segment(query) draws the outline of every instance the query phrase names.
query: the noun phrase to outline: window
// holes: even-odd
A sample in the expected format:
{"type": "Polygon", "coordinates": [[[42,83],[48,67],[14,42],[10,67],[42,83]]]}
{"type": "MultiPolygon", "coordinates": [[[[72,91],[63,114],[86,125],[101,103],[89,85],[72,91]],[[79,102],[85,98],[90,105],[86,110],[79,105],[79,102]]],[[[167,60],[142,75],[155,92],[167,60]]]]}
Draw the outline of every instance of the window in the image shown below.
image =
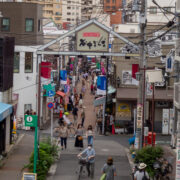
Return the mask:
{"type": "Polygon", "coordinates": [[[76,14],[74,13],[73,11],[72,15],[76,14]]]}
{"type": "Polygon", "coordinates": [[[71,21],[71,19],[69,18],[67,18],[67,21],[71,21]]]}
{"type": "Polygon", "coordinates": [[[32,109],[32,104],[24,104],[24,114],[29,114],[32,109]]]}
{"type": "Polygon", "coordinates": [[[110,6],[106,6],[106,9],[109,10],[110,8],[110,6]]]}
{"type": "Polygon", "coordinates": [[[55,20],[61,20],[61,18],[59,17],[55,17],[55,20]]]}
{"type": "Polygon", "coordinates": [[[112,0],[112,3],[116,3],[116,0],[112,0]]]}
{"type": "Polygon", "coordinates": [[[168,13],[168,12],[171,12],[171,7],[164,7],[164,9],[166,10],[165,12],[168,13]],[[169,11],[167,12],[167,11],[169,11]]]}
{"type": "Polygon", "coordinates": [[[33,71],[33,53],[31,52],[25,52],[25,73],[32,73],[33,71]]]}
{"type": "Polygon", "coordinates": [[[74,19],[71,19],[71,21],[74,21],[74,19]]]}
{"type": "Polygon", "coordinates": [[[8,18],[2,18],[2,31],[10,31],[10,19],[8,18]]]}
{"type": "Polygon", "coordinates": [[[157,14],[157,7],[150,7],[149,12],[151,14],[157,14]]]}
{"type": "Polygon", "coordinates": [[[60,2],[60,0],[56,0],[56,2],[60,2]]]}
{"type": "Polygon", "coordinates": [[[26,18],[25,27],[26,25],[25,30],[27,32],[33,32],[34,30],[34,19],[28,18],[26,18]]]}
{"type": "Polygon", "coordinates": [[[14,73],[19,73],[19,69],[20,59],[20,53],[19,52],[15,52],[14,55],[14,73]]]}
{"type": "Polygon", "coordinates": [[[116,10],[116,6],[112,6],[112,10],[116,10]]]}
{"type": "Polygon", "coordinates": [[[76,9],[79,9],[79,7],[76,7],[76,9]]]}
{"type": "Polygon", "coordinates": [[[60,5],[56,5],[56,8],[59,9],[60,7],[60,5]]]}
{"type": "Polygon", "coordinates": [[[39,18],[38,23],[38,32],[42,31],[41,30],[41,20],[39,18]]]}
{"type": "Polygon", "coordinates": [[[55,15],[60,15],[60,12],[56,12],[55,15]]]}
{"type": "Polygon", "coordinates": [[[71,15],[70,11],[69,13],[68,11],[67,15],[71,15]]]}
{"type": "Polygon", "coordinates": [[[67,7],[67,9],[71,9],[71,7],[67,7]]]}
{"type": "Polygon", "coordinates": [[[110,3],[110,0],[106,0],[106,3],[110,3]]]}

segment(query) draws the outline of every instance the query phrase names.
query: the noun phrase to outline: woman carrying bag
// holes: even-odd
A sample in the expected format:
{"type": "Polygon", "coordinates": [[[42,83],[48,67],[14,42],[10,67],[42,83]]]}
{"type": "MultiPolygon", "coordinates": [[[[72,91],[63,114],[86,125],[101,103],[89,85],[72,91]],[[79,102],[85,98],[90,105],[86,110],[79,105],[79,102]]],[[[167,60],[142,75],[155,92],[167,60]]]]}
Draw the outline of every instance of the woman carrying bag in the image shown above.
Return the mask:
{"type": "Polygon", "coordinates": [[[76,147],[80,148],[80,152],[83,147],[83,129],[81,124],[78,124],[78,125],[75,135],[76,133],[75,146],[76,147]]]}
{"type": "Polygon", "coordinates": [[[116,176],[116,169],[114,165],[113,164],[113,159],[114,158],[110,157],[107,159],[107,163],[105,163],[102,169],[102,175],[100,179],[101,180],[114,180],[114,176],[116,176]]]}

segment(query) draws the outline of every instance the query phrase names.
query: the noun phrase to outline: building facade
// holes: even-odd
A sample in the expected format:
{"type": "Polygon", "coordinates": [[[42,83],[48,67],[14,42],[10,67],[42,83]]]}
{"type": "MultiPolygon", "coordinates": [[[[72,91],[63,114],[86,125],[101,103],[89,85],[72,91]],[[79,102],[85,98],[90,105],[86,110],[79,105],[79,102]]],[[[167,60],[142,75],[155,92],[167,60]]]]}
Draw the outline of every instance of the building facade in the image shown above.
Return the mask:
{"type": "MultiPolygon", "coordinates": [[[[39,46],[43,44],[42,17],[42,6],[38,4],[32,3],[27,3],[21,2],[23,3],[13,2],[4,2],[0,4],[0,10],[3,16],[1,19],[1,36],[13,36],[15,39],[15,45],[13,57],[14,64],[12,68],[13,72],[13,85],[11,89],[12,95],[16,101],[16,105],[14,114],[17,120],[17,124],[23,125],[24,115],[27,110],[37,112],[37,97],[38,67],[38,63],[36,51],[39,46]]],[[[7,92],[4,96],[0,96],[0,98],[8,97],[7,92]]]]}
{"type": "MultiPolygon", "coordinates": [[[[152,24],[165,23],[166,23],[173,18],[173,14],[171,14],[163,10],[166,15],[164,15],[160,9],[150,0],[147,0],[147,7],[148,11],[147,12],[147,22],[152,24]]],[[[137,1],[130,0],[126,0],[126,2],[124,5],[125,12],[124,21],[127,22],[139,22],[139,13],[138,9],[140,9],[140,6],[138,6],[138,0],[137,3],[133,3],[137,1]]],[[[170,12],[175,12],[175,4],[176,0],[172,0],[171,2],[162,0],[156,0],[156,1],[160,6],[161,7],[170,12]]]]}
{"type": "MultiPolygon", "coordinates": [[[[116,119],[123,127],[133,125],[135,121],[136,117],[136,113],[138,92],[138,83],[135,73],[139,71],[139,55],[138,57],[139,52],[135,49],[126,45],[122,45],[122,42],[116,39],[113,41],[114,52],[118,52],[120,49],[120,52],[125,53],[132,54],[132,56],[118,57],[114,57],[114,61],[116,65],[116,77],[121,80],[117,87],[117,91],[116,98],[117,99],[116,106],[116,119]]],[[[173,38],[175,37],[173,36],[174,32],[171,33],[171,39],[165,37],[170,35],[168,34],[159,40],[152,43],[148,48],[147,67],[152,69],[156,68],[161,69],[164,77],[163,82],[155,85],[155,114],[154,131],[159,133],[163,132],[163,113],[164,109],[169,109],[173,108],[173,86],[174,78],[165,78],[165,73],[168,73],[169,77],[173,75],[172,69],[171,71],[167,71],[166,64],[166,60],[170,57],[174,55],[170,54],[174,47],[173,38]],[[150,48],[154,46],[156,48],[150,48]]],[[[123,36],[131,39],[135,43],[139,43],[139,32],[140,34],[139,24],[127,24],[117,25],[114,30],[123,36]]],[[[145,120],[146,118],[145,126],[148,126],[151,131],[152,109],[152,92],[151,85],[147,83],[146,90],[146,96],[147,100],[145,105],[146,109],[145,120]]],[[[147,25],[147,33],[151,32],[158,28],[158,25],[147,25]]],[[[168,126],[169,129],[168,134],[172,127],[168,126]]],[[[156,34],[152,34],[152,36],[156,36],[156,34]]]]}
{"type": "Polygon", "coordinates": [[[122,22],[122,0],[104,0],[104,12],[110,14],[110,23],[111,25],[116,24],[121,24],[122,22]]]}
{"type": "Polygon", "coordinates": [[[81,21],[81,9],[82,7],[81,0],[74,0],[70,1],[72,0],[66,1],[67,0],[62,0],[62,17],[63,17],[62,19],[63,29],[68,29],[75,26],[76,25],[78,25],[81,21]]]}
{"type": "Polygon", "coordinates": [[[43,18],[45,18],[52,19],[57,25],[57,26],[61,27],[62,23],[62,8],[63,10],[62,1],[60,0],[50,0],[52,1],[46,0],[22,0],[23,2],[32,3],[37,3],[43,6],[43,18]]]}

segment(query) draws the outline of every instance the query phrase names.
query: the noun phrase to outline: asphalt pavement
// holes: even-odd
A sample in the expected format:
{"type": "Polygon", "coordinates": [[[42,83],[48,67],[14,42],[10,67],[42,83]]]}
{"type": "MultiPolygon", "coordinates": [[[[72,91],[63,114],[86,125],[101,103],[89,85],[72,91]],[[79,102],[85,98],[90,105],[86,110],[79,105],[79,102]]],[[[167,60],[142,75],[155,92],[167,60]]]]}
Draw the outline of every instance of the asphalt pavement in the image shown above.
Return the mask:
{"type": "MultiPolygon", "coordinates": [[[[101,169],[109,156],[112,156],[114,160],[114,164],[116,168],[117,172],[117,176],[114,180],[131,180],[131,171],[124,147],[117,142],[112,140],[107,140],[107,138],[103,136],[104,137],[101,137],[97,136],[94,142],[94,148],[96,153],[95,164],[95,176],[92,180],[99,180],[101,175],[101,169]]],[[[74,138],[70,138],[69,140],[68,138],[68,147],[66,150],[62,150],[61,153],[60,159],[57,163],[56,173],[52,176],[48,177],[47,180],[60,180],[58,179],[67,180],[74,180],[78,179],[77,173],[76,173],[78,169],[78,162],[77,155],[80,151],[74,147],[74,138]]],[[[87,175],[86,168],[84,173],[82,179],[86,180],[90,179],[87,175]]],[[[86,139],[84,139],[84,144],[85,148],[87,146],[86,139]]]]}

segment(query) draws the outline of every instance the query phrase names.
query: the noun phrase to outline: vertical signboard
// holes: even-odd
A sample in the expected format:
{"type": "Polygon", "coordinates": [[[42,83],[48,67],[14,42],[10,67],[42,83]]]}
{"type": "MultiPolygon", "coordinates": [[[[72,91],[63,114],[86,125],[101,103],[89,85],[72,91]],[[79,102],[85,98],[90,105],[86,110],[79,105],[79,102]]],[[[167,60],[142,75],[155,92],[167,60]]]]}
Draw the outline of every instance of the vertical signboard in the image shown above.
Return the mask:
{"type": "Polygon", "coordinates": [[[177,150],[176,157],[177,155],[176,160],[176,180],[180,180],[180,138],[178,138],[177,141],[177,150]]]}
{"type": "Polygon", "coordinates": [[[137,129],[141,129],[142,127],[142,118],[143,112],[143,108],[142,104],[138,104],[137,107],[137,127],[136,125],[137,129]]]}
{"type": "Polygon", "coordinates": [[[109,36],[108,32],[94,24],[90,24],[90,25],[81,30],[77,32],[76,37],[76,49],[77,51],[98,52],[108,52],[109,48],[109,36]]]}
{"type": "Polygon", "coordinates": [[[67,84],[67,71],[65,70],[60,70],[60,83],[63,84],[67,84]]]}
{"type": "Polygon", "coordinates": [[[98,76],[97,81],[97,94],[100,95],[106,95],[106,85],[107,81],[106,83],[107,79],[106,81],[106,76],[98,76]]]}
{"type": "Polygon", "coordinates": [[[162,134],[167,135],[169,134],[169,109],[163,109],[163,114],[162,127],[162,134]]]}

